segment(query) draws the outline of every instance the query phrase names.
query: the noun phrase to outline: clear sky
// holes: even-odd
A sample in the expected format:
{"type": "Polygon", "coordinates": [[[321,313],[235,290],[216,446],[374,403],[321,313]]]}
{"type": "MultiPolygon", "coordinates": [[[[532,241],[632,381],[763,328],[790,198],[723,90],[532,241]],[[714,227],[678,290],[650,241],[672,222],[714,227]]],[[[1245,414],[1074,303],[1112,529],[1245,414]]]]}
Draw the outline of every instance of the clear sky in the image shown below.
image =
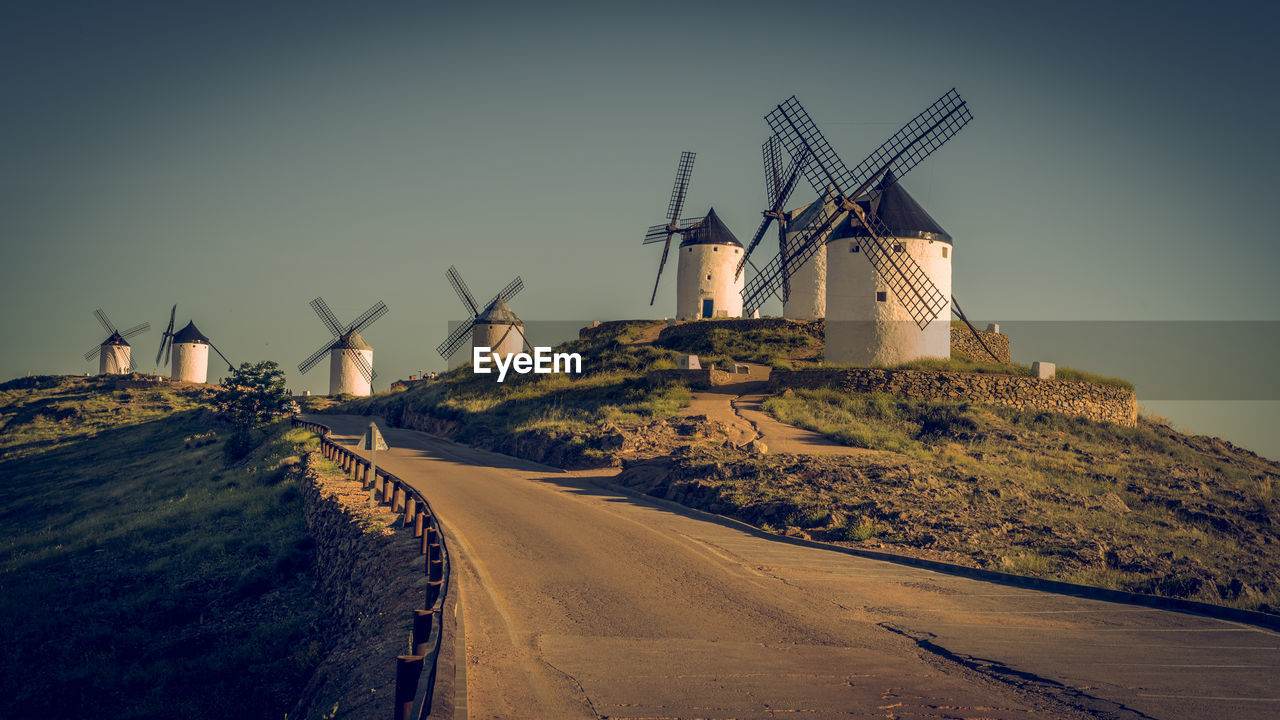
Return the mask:
{"type": "MultiPolygon", "coordinates": [[[[969,103],[976,119],[903,182],[955,239],[954,287],[969,316],[985,321],[1259,321],[1263,351],[1273,350],[1280,305],[1276,216],[1280,67],[1277,11],[1263,3],[1040,3],[906,2],[474,4],[411,2],[59,2],[7,0],[0,16],[0,197],[2,377],[97,370],[80,356],[103,336],[90,312],[100,306],[122,327],[149,320],[154,329],[134,342],[139,368],[149,370],[172,303],[235,361],[273,359],[289,370],[292,388],[324,391],[327,365],[300,377],[295,369],[328,335],[306,302],[322,294],[345,322],[381,298],[392,310],[366,333],[382,382],[444,365],[434,350],[462,309],[442,273],[455,263],[476,294],[488,297],[518,273],[527,285],[512,307],[528,321],[664,317],[674,311],[674,271],[666,274],[656,307],[647,306],[660,248],[639,244],[646,226],[662,221],[679,151],[698,152],[687,215],[713,207],[744,242],[757,224],[764,197],[759,154],[768,109],[795,93],[850,165],[859,160],[908,119],[954,85],[969,103]]],[[[1273,457],[1280,456],[1275,380],[1253,403],[1239,397],[1144,403],[1192,430],[1217,433],[1273,457]]],[[[1104,353],[1093,371],[1113,371],[1104,353]]]]}

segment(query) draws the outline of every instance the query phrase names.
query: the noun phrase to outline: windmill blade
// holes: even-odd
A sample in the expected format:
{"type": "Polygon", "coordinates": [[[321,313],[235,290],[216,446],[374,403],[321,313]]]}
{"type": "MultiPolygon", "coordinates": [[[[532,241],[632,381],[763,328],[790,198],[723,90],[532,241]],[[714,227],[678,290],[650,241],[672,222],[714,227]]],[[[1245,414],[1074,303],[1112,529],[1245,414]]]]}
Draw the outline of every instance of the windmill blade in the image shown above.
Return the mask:
{"type": "Polygon", "coordinates": [[[172,341],[170,340],[166,349],[164,361],[164,365],[170,365],[172,348],[172,341]]]}
{"type": "Polygon", "coordinates": [[[86,361],[90,361],[94,359],[98,356],[101,351],[101,345],[96,345],[84,354],[84,358],[86,361]]]}
{"type": "Polygon", "coordinates": [[[149,322],[144,322],[120,333],[121,337],[127,340],[130,338],[150,330],[150,326],[149,322]]]}
{"type": "MultiPolygon", "coordinates": [[[[781,184],[774,186],[778,194],[773,197],[770,210],[764,213],[765,217],[752,240],[746,249],[743,258],[739,262],[735,272],[735,279],[740,276],[752,252],[760,242],[771,221],[777,221],[781,239],[785,237],[785,231],[783,217],[783,210],[793,191],[798,181],[799,175],[808,164],[809,156],[807,152],[802,152],[798,160],[793,160],[787,170],[785,180],[775,176],[775,181],[781,184]]],[[[789,287],[784,277],[783,283],[785,288],[789,287]]],[[[784,297],[789,296],[789,292],[784,292],[784,297]]],[[[776,136],[771,136],[770,140],[775,140],[776,136]]],[[[768,175],[765,180],[768,184],[768,175]]]]}
{"type": "Polygon", "coordinates": [[[474,317],[460,325],[437,347],[437,351],[446,362],[456,351],[466,337],[469,332],[475,324],[475,319],[474,317]]]}
{"type": "MultiPolygon", "coordinates": [[[[162,337],[155,361],[155,365],[160,366],[162,357],[165,355],[165,350],[171,345],[171,333],[166,332],[162,337]]],[[[165,364],[168,364],[168,359],[165,357],[165,364]]]]}
{"type": "Polygon", "coordinates": [[[108,334],[113,334],[117,331],[115,327],[108,318],[103,310],[100,308],[94,311],[95,316],[108,334]]]}
{"type": "Polygon", "coordinates": [[[343,330],[341,325],[336,316],[331,310],[324,299],[318,296],[309,303],[312,308],[336,339],[342,336],[343,330]]]}
{"type": "Polygon", "coordinates": [[[781,158],[782,146],[776,135],[770,135],[766,142],[762,145],[766,190],[766,203],[772,205],[777,199],[784,175],[782,168],[781,158]]]}
{"type": "Polygon", "coordinates": [[[481,310],[476,304],[474,297],[462,279],[455,266],[451,266],[445,273],[456,293],[473,316],[480,314],[481,310]]]}
{"type": "Polygon", "coordinates": [[[305,374],[317,364],[331,349],[334,344],[330,341],[325,341],[327,342],[308,358],[298,365],[298,369],[301,373],[305,374]]]}
{"type": "Polygon", "coordinates": [[[670,235],[669,224],[658,225],[650,226],[645,235],[642,245],[646,245],[664,241],[670,235]]]}
{"type": "Polygon", "coordinates": [[[831,185],[846,198],[853,199],[865,193],[880,176],[891,169],[899,179],[952,137],[972,119],[966,104],[953,88],[915,117],[850,172],[794,95],[766,115],[765,119],[790,155],[794,158],[807,151],[813,160],[803,170],[806,179],[821,196],[831,185]]]}
{"type": "Polygon", "coordinates": [[[354,332],[359,333],[368,327],[374,322],[388,312],[389,309],[384,302],[380,301],[372,306],[346,328],[347,333],[354,332]]]}
{"type": "Polygon", "coordinates": [[[668,208],[667,216],[671,224],[676,223],[686,196],[696,155],[694,152],[684,151],[681,155],[671,197],[668,208]]]}
{"type": "Polygon", "coordinates": [[[661,275],[667,259],[671,242],[671,235],[668,234],[661,258],[652,295],[650,305],[653,306],[656,300],[656,294],[659,284],[661,275]]]}
{"type": "Polygon", "coordinates": [[[346,354],[351,358],[364,379],[371,384],[376,377],[376,374],[362,352],[353,348],[346,348],[346,354]]]}
{"type": "Polygon", "coordinates": [[[220,350],[210,342],[209,345],[220,358],[227,364],[228,368],[228,372],[234,371],[234,366],[220,350]]]}
{"type": "Polygon", "coordinates": [[[524,288],[524,285],[521,277],[517,276],[504,288],[500,291],[490,303],[491,306],[496,300],[501,299],[504,303],[508,302],[524,288]]]}

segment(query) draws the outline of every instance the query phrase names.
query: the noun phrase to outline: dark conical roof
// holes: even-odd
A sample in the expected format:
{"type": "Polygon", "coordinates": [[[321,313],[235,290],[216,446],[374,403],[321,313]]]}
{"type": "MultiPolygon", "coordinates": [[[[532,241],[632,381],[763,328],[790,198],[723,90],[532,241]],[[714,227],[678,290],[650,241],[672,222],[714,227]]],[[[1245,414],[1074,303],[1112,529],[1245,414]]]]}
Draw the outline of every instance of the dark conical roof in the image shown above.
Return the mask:
{"type": "Polygon", "coordinates": [[[491,324],[522,325],[521,321],[505,302],[500,298],[496,298],[477,318],[477,322],[491,324]]]}
{"type": "Polygon", "coordinates": [[[834,198],[834,189],[829,189],[822,199],[816,199],[803,208],[792,211],[788,226],[788,231],[798,231],[805,228],[818,217],[824,205],[831,202],[834,198]]]}
{"type": "Polygon", "coordinates": [[[130,347],[130,344],[122,337],[118,331],[115,331],[105,340],[101,344],[101,346],[105,346],[112,345],[130,347]]]}
{"type": "Polygon", "coordinates": [[[372,350],[371,346],[367,344],[358,332],[352,331],[345,334],[335,341],[330,348],[331,350],[338,349],[372,350]]]}
{"type": "Polygon", "coordinates": [[[183,328],[173,335],[172,341],[175,343],[188,343],[209,344],[209,339],[201,333],[192,321],[183,328]]]}
{"type": "MultiPolygon", "coordinates": [[[[890,171],[876,189],[858,201],[864,210],[877,216],[894,238],[921,238],[940,241],[953,244],[952,238],[905,189],[890,171]]],[[[831,234],[831,239],[854,237],[869,237],[868,233],[854,215],[850,214],[831,234]]]]}
{"type": "Polygon", "coordinates": [[[681,247],[698,244],[710,244],[733,245],[741,247],[740,243],[729,229],[720,219],[712,208],[702,220],[689,231],[684,234],[684,238],[681,243],[681,247]]]}

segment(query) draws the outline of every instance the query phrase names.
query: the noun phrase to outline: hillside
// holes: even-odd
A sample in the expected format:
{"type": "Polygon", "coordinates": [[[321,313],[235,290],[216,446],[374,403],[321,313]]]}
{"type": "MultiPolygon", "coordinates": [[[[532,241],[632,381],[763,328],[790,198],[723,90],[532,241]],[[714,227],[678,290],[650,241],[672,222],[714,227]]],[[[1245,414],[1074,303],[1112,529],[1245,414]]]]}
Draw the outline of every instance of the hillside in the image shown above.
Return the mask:
{"type": "MultiPolygon", "coordinates": [[[[809,364],[821,351],[821,337],[799,324],[757,332],[751,338],[715,327],[696,336],[659,341],[660,322],[609,323],[560,348],[584,355],[584,376],[516,376],[499,385],[464,368],[406,390],[346,403],[341,411],[384,414],[390,422],[563,467],[626,466],[618,481],[685,504],[738,518],[776,532],[1048,578],[1275,612],[1280,598],[1280,465],[1218,439],[1182,434],[1157,418],[1142,417],[1134,428],[1049,413],[821,390],[787,391],[766,401],[763,409],[782,421],[868,451],[850,456],[759,454],[730,441],[730,427],[686,410],[695,393],[679,382],[648,382],[647,371],[672,368],[679,352],[697,352],[706,363],[754,362],[779,367],[809,364]]],[[[1026,374],[1026,368],[955,362],[916,364],[924,368],[1026,374]]],[[[1123,387],[1125,382],[1064,369],[1069,378],[1123,387]]]]}
{"type": "Polygon", "coordinates": [[[0,520],[6,529],[0,551],[0,684],[0,717],[225,718],[278,718],[287,713],[324,649],[312,639],[325,618],[314,592],[314,542],[307,536],[301,508],[299,455],[310,435],[278,429],[242,462],[228,464],[224,456],[225,434],[205,407],[208,390],[200,386],[151,385],[139,379],[37,377],[0,384],[0,520]]]}

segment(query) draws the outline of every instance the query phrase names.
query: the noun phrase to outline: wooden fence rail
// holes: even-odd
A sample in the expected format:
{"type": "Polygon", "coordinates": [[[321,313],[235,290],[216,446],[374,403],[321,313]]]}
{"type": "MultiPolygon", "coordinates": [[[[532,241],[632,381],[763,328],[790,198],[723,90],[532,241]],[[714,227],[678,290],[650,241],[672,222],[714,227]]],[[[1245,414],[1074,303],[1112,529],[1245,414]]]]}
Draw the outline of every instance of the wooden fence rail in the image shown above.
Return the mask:
{"type": "Polygon", "coordinates": [[[424,609],[414,610],[412,638],[407,654],[396,656],[393,720],[421,720],[431,713],[437,665],[442,639],[442,616],[450,575],[447,549],[438,521],[428,502],[417,489],[379,466],[371,479],[369,461],[330,439],[331,428],[296,417],[292,419],[293,426],[311,430],[320,437],[322,455],[335,463],[366,490],[370,490],[375,501],[402,515],[402,526],[412,526],[414,538],[421,538],[419,550],[426,557],[425,568],[428,581],[424,599],[424,609]]]}

